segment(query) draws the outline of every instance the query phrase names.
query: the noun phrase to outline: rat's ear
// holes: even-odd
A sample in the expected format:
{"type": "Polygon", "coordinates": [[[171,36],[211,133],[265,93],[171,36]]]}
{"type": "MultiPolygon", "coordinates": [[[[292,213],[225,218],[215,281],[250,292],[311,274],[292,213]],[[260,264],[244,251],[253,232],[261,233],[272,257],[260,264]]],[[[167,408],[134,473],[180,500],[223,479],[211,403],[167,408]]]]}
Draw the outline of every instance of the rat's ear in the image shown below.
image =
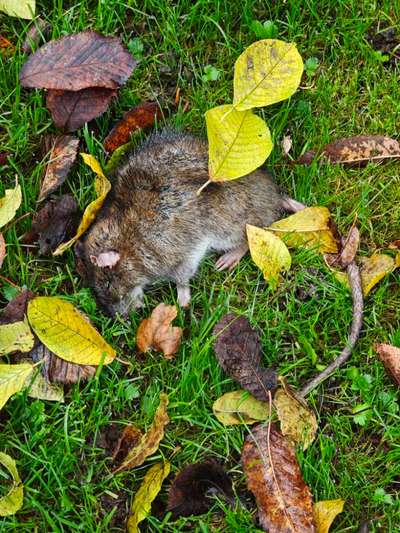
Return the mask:
{"type": "Polygon", "coordinates": [[[114,250],[108,250],[103,252],[102,252],[96,256],[94,255],[90,255],[90,261],[95,265],[102,268],[106,267],[111,268],[115,266],[119,262],[120,258],[120,254],[114,250]]]}

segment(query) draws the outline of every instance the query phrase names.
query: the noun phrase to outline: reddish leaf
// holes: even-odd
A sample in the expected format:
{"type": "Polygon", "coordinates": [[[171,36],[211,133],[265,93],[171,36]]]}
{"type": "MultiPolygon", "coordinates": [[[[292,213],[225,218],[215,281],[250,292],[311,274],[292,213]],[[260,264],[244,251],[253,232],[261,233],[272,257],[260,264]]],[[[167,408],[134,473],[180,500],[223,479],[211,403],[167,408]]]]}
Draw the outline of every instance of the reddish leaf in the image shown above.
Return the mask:
{"type": "Polygon", "coordinates": [[[244,472],[247,478],[247,485],[254,495],[257,501],[259,520],[262,528],[270,533],[315,533],[316,529],[314,520],[312,496],[310,490],[304,481],[296,458],[294,449],[276,427],[272,424],[268,444],[268,426],[260,424],[253,427],[246,439],[242,451],[242,461],[244,472]]]}
{"type": "Polygon", "coordinates": [[[20,293],[11,300],[4,309],[1,315],[0,320],[0,324],[5,324],[23,321],[28,301],[36,296],[33,292],[26,289],[23,289],[20,293]]]}
{"type": "Polygon", "coordinates": [[[122,118],[113,128],[104,141],[104,147],[107,152],[112,152],[122,145],[126,143],[130,140],[130,136],[134,131],[148,127],[153,126],[156,118],[161,118],[162,114],[161,110],[157,102],[146,102],[136,106],[124,114],[122,118]]]}
{"type": "Polygon", "coordinates": [[[0,232],[0,269],[2,266],[3,262],[6,255],[6,250],[5,241],[3,236],[0,232]]]}
{"type": "Polygon", "coordinates": [[[50,154],[50,159],[46,169],[46,173],[42,182],[39,197],[39,201],[44,199],[58,188],[65,181],[76,158],[78,150],[79,140],[72,136],[54,136],[52,140],[52,146],[50,154]]]}
{"type": "Polygon", "coordinates": [[[1,152],[0,155],[0,166],[3,166],[7,164],[7,160],[10,155],[11,155],[10,152],[1,152]]]}
{"type": "Polygon", "coordinates": [[[2,36],[0,34],[0,55],[4,57],[14,52],[15,48],[13,44],[8,40],[2,36]]]}
{"type": "Polygon", "coordinates": [[[26,35],[22,48],[23,53],[27,54],[31,54],[40,42],[42,38],[42,34],[45,38],[49,34],[51,27],[49,23],[39,17],[35,21],[34,25],[29,29],[26,35]]]}
{"type": "Polygon", "coordinates": [[[47,94],[46,101],[47,108],[51,111],[52,117],[56,126],[68,132],[75,131],[86,123],[103,114],[109,106],[112,99],[117,94],[115,90],[103,88],[94,87],[75,91],[50,90],[47,94]]]}
{"type": "Polygon", "coordinates": [[[400,348],[393,346],[389,344],[375,344],[374,347],[375,350],[378,354],[392,380],[400,387],[400,348]]]}
{"type": "Polygon", "coordinates": [[[90,87],[99,87],[115,89],[126,82],[137,63],[130,54],[122,45],[119,39],[114,37],[106,37],[94,31],[87,30],[76,34],[66,36],[49,42],[28,58],[20,73],[20,82],[25,87],[76,91],[90,87]]]}
{"type": "Polygon", "coordinates": [[[400,249],[400,239],[396,239],[396,240],[389,243],[388,248],[391,249],[400,249]]]}

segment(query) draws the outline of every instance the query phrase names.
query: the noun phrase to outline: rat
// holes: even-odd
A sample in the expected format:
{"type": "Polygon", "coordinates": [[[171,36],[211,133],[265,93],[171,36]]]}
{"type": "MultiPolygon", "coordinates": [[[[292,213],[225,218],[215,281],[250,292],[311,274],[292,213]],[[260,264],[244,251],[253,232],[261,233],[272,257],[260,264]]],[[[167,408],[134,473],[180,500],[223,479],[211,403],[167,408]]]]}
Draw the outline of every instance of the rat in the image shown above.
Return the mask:
{"type": "Polygon", "coordinates": [[[197,191],[209,179],[208,164],[208,146],[206,141],[194,135],[168,130],[153,134],[139,148],[128,153],[111,175],[112,188],[95,222],[75,247],[78,270],[87,285],[93,288],[99,302],[111,315],[120,314],[125,317],[132,308],[142,306],[144,288],[159,280],[175,282],[178,302],[183,308],[189,305],[191,297],[189,283],[204,256],[212,251],[223,252],[215,264],[219,270],[232,269],[248,251],[246,224],[262,227],[266,227],[283,216],[285,210],[293,212],[305,208],[302,204],[282,194],[266,170],[259,169],[237,180],[211,183],[198,195],[197,191]]]}

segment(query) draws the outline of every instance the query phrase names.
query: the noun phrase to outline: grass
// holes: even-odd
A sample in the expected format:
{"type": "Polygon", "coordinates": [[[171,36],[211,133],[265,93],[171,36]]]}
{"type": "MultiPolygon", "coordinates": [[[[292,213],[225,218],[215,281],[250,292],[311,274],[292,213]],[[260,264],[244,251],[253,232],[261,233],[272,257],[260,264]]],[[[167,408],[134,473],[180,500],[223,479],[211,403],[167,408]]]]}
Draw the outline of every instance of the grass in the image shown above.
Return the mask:
{"type": "MultiPolygon", "coordinates": [[[[222,427],[212,414],[212,402],[225,392],[238,388],[219,368],[212,349],[211,328],[227,310],[244,314],[262,330],[265,364],[275,365],[294,387],[298,387],[340,352],[352,315],[349,295],[313,253],[296,252],[290,277],[275,291],[270,291],[248,257],[230,274],[215,272],[212,258],[205,261],[192,285],[193,299],[190,310],[180,313],[177,323],[185,328],[184,341],[175,361],[166,361],[156,353],[140,358],[135,352],[135,334],[138,324],[159,301],[175,303],[175,288],[167,286],[153,288],[147,294],[145,309],[131,316],[131,321],[111,320],[103,315],[89,290],[80,285],[71,251],[60,258],[38,257],[18,241],[31,222],[29,217],[10,226],[5,233],[8,251],[1,275],[40,294],[62,295],[85,312],[109,342],[131,363],[128,368],[115,361],[90,382],[70,388],[64,405],[32,400],[23,392],[11,399],[0,413],[0,449],[15,457],[24,485],[24,508],[14,517],[0,518],[1,532],[123,532],[129,503],[149,466],[164,457],[172,461],[173,474],[186,464],[211,456],[223,461],[229,471],[239,494],[245,495],[245,481],[239,462],[245,427],[222,427]],[[145,428],[150,424],[162,390],[169,394],[171,422],[158,452],[137,469],[109,478],[110,464],[101,444],[112,429],[130,422],[145,428]]],[[[121,37],[126,44],[138,36],[144,44],[143,58],[113,107],[105,115],[78,132],[82,147],[105,161],[101,143],[115,121],[136,102],[156,98],[165,103],[179,85],[184,102],[165,122],[204,134],[204,111],[231,100],[233,64],[240,52],[257,38],[251,29],[251,20],[273,20],[281,39],[296,42],[303,58],[317,57],[320,65],[314,77],[303,80],[302,87],[291,99],[262,111],[275,138],[275,148],[268,162],[279,184],[302,202],[328,206],[344,233],[357,214],[362,240],[361,253],[368,254],[400,236],[400,182],[398,162],[352,169],[332,165],[292,166],[284,164],[279,142],[286,133],[293,139],[293,157],[339,137],[362,134],[398,135],[400,104],[399,72],[378,60],[367,40],[366,33],[380,22],[399,29],[400,11],[396,2],[310,0],[295,2],[201,0],[85,1],[38,1],[37,12],[52,24],[52,38],[89,28],[121,37]],[[204,81],[205,65],[213,65],[220,73],[217,81],[204,81]]],[[[314,444],[298,458],[315,500],[345,498],[345,510],[335,522],[332,532],[356,532],[362,520],[373,519],[372,532],[394,532],[400,529],[400,423],[396,391],[372,349],[374,341],[400,343],[399,314],[399,272],[387,276],[367,298],[363,334],[350,362],[308,398],[318,414],[319,432],[314,444]],[[361,426],[352,408],[362,403],[371,406],[361,426]]],[[[41,91],[21,89],[17,76],[25,58],[19,50],[29,24],[0,14],[0,34],[17,44],[17,50],[11,58],[0,60],[0,149],[13,153],[8,167],[0,168],[0,194],[18,176],[24,193],[19,215],[35,210],[44,163],[38,154],[42,135],[55,131],[41,91]]],[[[151,517],[142,531],[250,532],[258,530],[253,520],[255,506],[247,496],[248,508],[219,514],[223,505],[218,503],[208,515],[171,522],[151,517]]],[[[93,176],[80,162],[62,189],[72,191],[82,207],[93,197],[93,176]]],[[[1,302],[5,306],[10,287],[0,280],[1,302]]],[[[167,481],[158,499],[166,501],[167,481]]]]}

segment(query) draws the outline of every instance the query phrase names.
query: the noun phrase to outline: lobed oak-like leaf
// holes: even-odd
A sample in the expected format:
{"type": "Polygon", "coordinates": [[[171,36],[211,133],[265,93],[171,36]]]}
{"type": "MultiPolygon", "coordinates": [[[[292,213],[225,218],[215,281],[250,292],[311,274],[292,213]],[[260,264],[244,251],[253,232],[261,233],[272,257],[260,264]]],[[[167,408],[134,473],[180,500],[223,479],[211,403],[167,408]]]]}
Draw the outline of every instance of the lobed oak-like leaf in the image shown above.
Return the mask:
{"type": "Polygon", "coordinates": [[[177,317],[177,309],[175,305],[169,306],[161,302],[152,312],[151,317],[144,319],[140,324],[136,336],[136,343],[139,351],[146,352],[152,349],[162,352],[167,359],[171,359],[179,348],[183,331],[181,327],[172,326],[172,321],[177,317]]]}
{"type": "Polygon", "coordinates": [[[4,452],[0,452],[0,464],[8,470],[12,477],[12,483],[8,491],[4,496],[0,498],[0,515],[1,517],[13,515],[22,507],[23,501],[23,486],[14,459],[4,452]]]}

